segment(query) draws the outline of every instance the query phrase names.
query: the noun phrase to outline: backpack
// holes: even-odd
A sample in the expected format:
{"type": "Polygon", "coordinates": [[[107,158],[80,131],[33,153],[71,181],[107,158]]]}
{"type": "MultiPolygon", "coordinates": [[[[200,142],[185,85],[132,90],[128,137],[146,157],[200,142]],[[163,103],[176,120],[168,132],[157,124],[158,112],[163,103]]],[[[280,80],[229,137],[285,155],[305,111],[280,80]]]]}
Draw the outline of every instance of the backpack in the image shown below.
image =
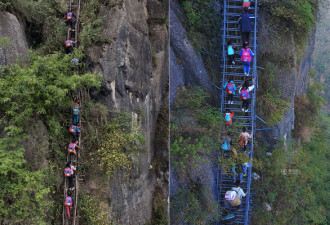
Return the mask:
{"type": "Polygon", "coordinates": [[[64,169],[64,173],[66,177],[68,177],[72,175],[73,173],[73,171],[71,167],[67,167],[64,169]]]}
{"type": "Polygon", "coordinates": [[[225,121],[228,122],[232,121],[231,120],[230,114],[228,113],[226,113],[225,117],[225,121]]]}
{"type": "Polygon", "coordinates": [[[69,153],[73,153],[76,154],[76,149],[75,151],[76,144],[74,143],[70,143],[68,147],[68,151],[69,153]]]}
{"type": "Polygon", "coordinates": [[[67,196],[65,199],[65,206],[72,206],[72,197],[71,196],[67,196]]]}
{"type": "Polygon", "coordinates": [[[223,224],[230,224],[234,223],[235,219],[235,215],[233,214],[229,214],[227,215],[221,219],[221,222],[223,222],[223,224]]]}
{"type": "Polygon", "coordinates": [[[67,20],[71,20],[73,15],[72,16],[72,12],[68,13],[67,14],[67,20]]]}
{"type": "Polygon", "coordinates": [[[234,84],[230,82],[230,83],[227,84],[226,89],[226,93],[231,94],[233,94],[234,90],[234,84]]]}
{"type": "Polygon", "coordinates": [[[69,129],[69,132],[74,133],[76,132],[76,126],[72,125],[71,125],[69,129]]]}
{"type": "Polygon", "coordinates": [[[248,89],[242,89],[240,93],[240,98],[244,100],[246,100],[250,98],[250,97],[248,89]]]}
{"type": "Polygon", "coordinates": [[[79,106],[74,106],[73,111],[74,116],[75,115],[79,115],[79,106]]]}
{"type": "Polygon", "coordinates": [[[228,150],[228,146],[227,142],[224,142],[222,145],[222,149],[224,150],[228,150]]]}
{"type": "Polygon", "coordinates": [[[72,45],[72,41],[71,40],[67,40],[66,42],[65,40],[65,45],[66,47],[70,47],[72,45]]]}
{"type": "Polygon", "coordinates": [[[246,146],[245,145],[246,140],[245,137],[241,136],[240,135],[239,145],[242,147],[246,146]]]}
{"type": "Polygon", "coordinates": [[[250,62],[251,60],[250,49],[243,49],[242,56],[241,57],[241,61],[244,62],[250,62]]]}

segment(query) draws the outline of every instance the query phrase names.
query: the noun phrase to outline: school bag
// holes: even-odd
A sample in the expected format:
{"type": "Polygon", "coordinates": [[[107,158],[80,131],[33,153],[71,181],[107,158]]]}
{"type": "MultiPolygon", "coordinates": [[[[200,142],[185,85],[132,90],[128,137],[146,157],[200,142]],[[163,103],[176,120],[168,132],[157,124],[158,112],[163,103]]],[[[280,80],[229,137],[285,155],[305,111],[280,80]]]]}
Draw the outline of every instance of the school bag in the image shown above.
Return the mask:
{"type": "Polygon", "coordinates": [[[225,121],[228,122],[232,121],[231,120],[230,114],[228,113],[226,113],[225,117],[225,121]]]}
{"type": "Polygon", "coordinates": [[[72,18],[72,13],[70,12],[71,13],[67,13],[67,20],[71,20],[72,18]]]}
{"type": "Polygon", "coordinates": [[[233,206],[237,206],[241,204],[241,201],[239,197],[238,196],[237,192],[232,190],[228,190],[225,195],[225,199],[227,202],[228,203],[233,206]]]}
{"type": "Polygon", "coordinates": [[[246,100],[250,98],[249,91],[246,89],[242,89],[240,93],[240,97],[242,100],[246,100]]]}
{"type": "Polygon", "coordinates": [[[75,115],[79,115],[79,106],[75,105],[77,106],[74,106],[73,111],[74,116],[75,115]]]}
{"type": "Polygon", "coordinates": [[[250,0],[243,0],[243,4],[242,7],[245,8],[245,7],[249,8],[251,3],[250,0]]]}
{"type": "Polygon", "coordinates": [[[222,222],[221,224],[232,224],[235,222],[235,215],[233,214],[229,214],[227,215],[221,219],[221,223],[222,222]]]}
{"type": "Polygon", "coordinates": [[[240,146],[243,147],[245,146],[246,139],[244,138],[246,137],[240,136],[239,143],[240,146]]]}
{"type": "Polygon", "coordinates": [[[228,146],[227,142],[224,142],[222,145],[222,149],[224,150],[228,150],[228,146]]]}
{"type": "Polygon", "coordinates": [[[227,84],[226,89],[226,93],[231,94],[233,94],[234,90],[234,84],[230,82],[230,83],[227,84]]]}
{"type": "Polygon", "coordinates": [[[65,198],[65,206],[67,206],[71,207],[72,205],[72,197],[68,196],[65,198]]]}
{"type": "Polygon", "coordinates": [[[244,62],[250,62],[251,60],[250,49],[243,49],[242,56],[241,57],[241,61],[244,62]]]}

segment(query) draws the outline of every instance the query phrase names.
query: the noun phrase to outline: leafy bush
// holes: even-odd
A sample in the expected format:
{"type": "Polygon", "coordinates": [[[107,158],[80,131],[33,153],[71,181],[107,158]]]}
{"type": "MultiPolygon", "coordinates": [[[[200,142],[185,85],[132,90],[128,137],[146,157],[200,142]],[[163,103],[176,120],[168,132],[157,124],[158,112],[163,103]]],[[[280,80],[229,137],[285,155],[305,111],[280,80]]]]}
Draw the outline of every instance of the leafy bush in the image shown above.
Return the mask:
{"type": "Polygon", "coordinates": [[[79,207],[80,213],[79,222],[82,224],[92,224],[107,225],[114,224],[115,220],[111,216],[111,210],[107,205],[101,204],[104,199],[92,198],[89,194],[82,192],[80,193],[79,194],[79,207]]]}
{"type": "Polygon", "coordinates": [[[219,27],[220,27],[218,15],[217,15],[213,6],[213,1],[209,0],[205,1],[206,0],[181,0],[180,2],[183,7],[187,21],[186,25],[189,37],[193,44],[197,48],[201,48],[213,46],[214,47],[219,44],[217,39],[219,27]]]}
{"type": "Polygon", "coordinates": [[[220,112],[214,107],[208,104],[207,100],[210,96],[204,90],[199,87],[183,87],[178,90],[175,104],[171,113],[171,123],[170,127],[171,131],[171,146],[170,150],[171,154],[171,164],[175,167],[183,169],[188,165],[197,166],[197,162],[201,162],[201,155],[208,155],[219,146],[219,142],[218,133],[220,129],[220,125],[223,121],[220,112]]]}
{"type": "Polygon", "coordinates": [[[328,196],[329,183],[325,182],[329,179],[329,174],[325,172],[329,170],[329,155],[327,151],[329,143],[329,121],[327,116],[327,120],[321,119],[323,125],[315,130],[310,142],[300,146],[293,143],[289,145],[286,150],[281,146],[276,146],[272,152],[272,156],[266,158],[264,149],[259,148],[254,152],[262,164],[262,169],[256,172],[262,175],[262,181],[259,181],[256,187],[257,192],[256,194],[258,207],[254,209],[253,224],[326,224],[329,205],[327,202],[328,196]],[[272,206],[272,211],[266,211],[263,207],[263,203],[268,203],[272,206]]]}
{"type": "Polygon", "coordinates": [[[137,123],[133,122],[131,117],[128,113],[120,112],[114,112],[114,117],[104,127],[104,132],[99,140],[100,142],[98,149],[93,155],[95,160],[98,162],[101,169],[107,173],[105,174],[111,175],[117,171],[125,171],[127,172],[131,170],[133,165],[132,158],[133,154],[139,152],[143,150],[142,145],[144,144],[145,140],[141,132],[137,123]]]}
{"type": "MultiPolygon", "coordinates": [[[[55,201],[60,200],[61,207],[64,199],[49,195],[50,189],[57,181],[54,177],[58,173],[57,162],[63,163],[66,158],[63,152],[63,143],[67,143],[67,127],[70,120],[70,109],[71,103],[69,94],[71,88],[76,89],[84,87],[99,87],[101,78],[99,74],[84,73],[79,76],[74,74],[72,61],[72,57],[83,58],[80,48],[72,55],[65,55],[57,53],[43,57],[30,53],[29,61],[25,66],[13,65],[6,67],[2,67],[0,73],[0,100],[1,129],[4,135],[0,139],[0,161],[1,173],[0,192],[1,198],[0,223],[50,224],[52,219],[58,219],[50,217],[59,211],[55,201]],[[21,145],[28,138],[27,133],[36,132],[32,130],[36,119],[48,129],[48,137],[45,137],[49,143],[47,155],[44,149],[39,149],[36,145],[34,150],[44,156],[41,161],[49,160],[49,167],[39,170],[28,164],[24,158],[25,148],[21,145]]],[[[31,162],[37,165],[42,162],[31,162]]]]}
{"type": "Polygon", "coordinates": [[[60,49],[63,47],[63,44],[66,37],[66,28],[63,16],[65,9],[62,1],[58,0],[46,0],[40,1],[26,0],[24,1],[10,0],[11,5],[6,8],[11,8],[15,10],[21,18],[22,17],[27,23],[27,33],[32,37],[33,41],[33,47],[40,48],[41,52],[46,53],[46,54],[60,49]]]}
{"type": "Polygon", "coordinates": [[[311,29],[315,26],[316,20],[316,14],[319,2],[321,1],[316,0],[282,0],[278,1],[266,0],[261,2],[263,8],[269,11],[273,17],[275,24],[280,24],[284,28],[286,32],[291,32],[296,35],[297,39],[302,40],[310,33],[311,29]]]}
{"type": "Polygon", "coordinates": [[[218,218],[217,207],[216,203],[213,200],[212,192],[207,186],[200,184],[191,183],[187,189],[182,188],[177,191],[175,195],[171,197],[170,202],[171,223],[176,224],[211,224],[218,218]]]}

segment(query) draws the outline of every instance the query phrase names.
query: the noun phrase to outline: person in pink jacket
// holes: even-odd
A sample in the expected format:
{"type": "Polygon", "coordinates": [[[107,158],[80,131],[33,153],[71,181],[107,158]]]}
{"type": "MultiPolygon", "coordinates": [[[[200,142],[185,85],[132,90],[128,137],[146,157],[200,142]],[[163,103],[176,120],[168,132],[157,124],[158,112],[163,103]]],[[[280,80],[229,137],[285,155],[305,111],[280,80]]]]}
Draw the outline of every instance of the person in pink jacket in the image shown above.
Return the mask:
{"type": "Polygon", "coordinates": [[[240,136],[239,145],[243,147],[244,147],[244,151],[246,150],[246,146],[248,143],[249,137],[250,139],[253,138],[253,131],[250,135],[246,130],[246,127],[243,127],[242,132],[241,134],[240,132],[240,136]]]}

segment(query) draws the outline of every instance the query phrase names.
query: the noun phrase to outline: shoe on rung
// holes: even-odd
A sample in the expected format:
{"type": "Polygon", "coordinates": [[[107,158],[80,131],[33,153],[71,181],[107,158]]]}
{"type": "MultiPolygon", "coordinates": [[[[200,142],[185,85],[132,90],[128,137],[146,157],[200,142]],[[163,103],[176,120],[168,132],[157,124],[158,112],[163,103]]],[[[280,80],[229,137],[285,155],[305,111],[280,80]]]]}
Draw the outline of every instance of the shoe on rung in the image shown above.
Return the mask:
{"type": "Polygon", "coordinates": [[[244,112],[244,108],[242,108],[243,113],[244,112]]]}
{"type": "Polygon", "coordinates": [[[246,109],[245,112],[248,112],[248,109],[246,109]]]}

